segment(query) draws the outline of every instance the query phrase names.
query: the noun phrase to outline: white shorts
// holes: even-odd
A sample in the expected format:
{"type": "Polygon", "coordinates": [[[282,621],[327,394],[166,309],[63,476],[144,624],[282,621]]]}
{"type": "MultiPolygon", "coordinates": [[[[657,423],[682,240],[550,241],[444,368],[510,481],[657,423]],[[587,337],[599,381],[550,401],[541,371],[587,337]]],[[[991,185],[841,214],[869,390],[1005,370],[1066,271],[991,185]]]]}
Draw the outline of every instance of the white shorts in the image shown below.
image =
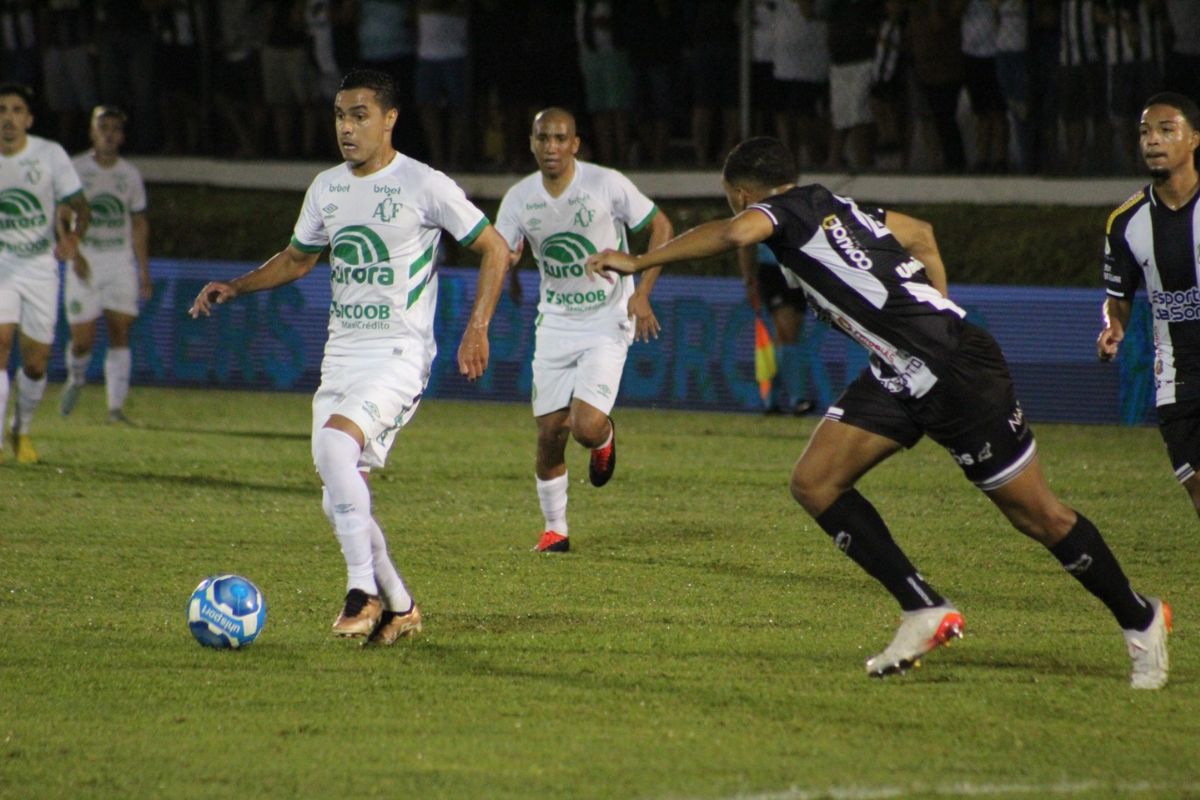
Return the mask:
{"type": "Polygon", "coordinates": [[[606,414],[610,413],[616,398],[628,350],[634,335],[634,323],[628,320],[613,320],[607,329],[594,326],[568,331],[543,327],[537,327],[535,349],[532,365],[532,413],[537,417],[569,407],[571,400],[576,397],[606,414]]]}
{"type": "Polygon", "coordinates": [[[857,126],[870,124],[874,121],[869,102],[873,63],[869,60],[847,64],[830,66],[830,114],[832,127],[836,130],[847,130],[857,126]]]}
{"type": "Polygon", "coordinates": [[[0,270],[0,324],[17,324],[22,334],[35,341],[46,344],[53,344],[57,313],[59,278],[57,271],[26,268],[14,273],[10,268],[0,270]]]}
{"type": "Polygon", "coordinates": [[[138,313],[138,277],[135,269],[98,269],[92,261],[92,273],[88,281],[81,280],[69,264],[65,272],[64,295],[65,316],[71,325],[97,320],[103,311],[108,310],[136,317],[138,313]]]}
{"type": "Polygon", "coordinates": [[[327,357],[322,364],[322,379],[313,399],[313,438],[333,414],[349,418],[363,431],[364,448],[359,461],[360,470],[383,467],[397,433],[414,415],[430,376],[432,355],[421,346],[413,346],[401,351],[401,355],[384,355],[379,357],[331,360],[327,357]]]}

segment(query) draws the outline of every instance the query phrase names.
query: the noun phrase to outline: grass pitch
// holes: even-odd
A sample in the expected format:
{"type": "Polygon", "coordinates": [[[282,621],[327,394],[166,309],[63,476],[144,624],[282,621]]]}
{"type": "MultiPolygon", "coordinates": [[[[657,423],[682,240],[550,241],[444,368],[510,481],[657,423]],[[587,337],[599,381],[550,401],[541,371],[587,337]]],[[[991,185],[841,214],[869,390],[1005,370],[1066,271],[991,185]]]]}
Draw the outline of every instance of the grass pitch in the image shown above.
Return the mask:
{"type": "Polygon", "coordinates": [[[1200,640],[1191,621],[1200,616],[1200,531],[1155,430],[1036,425],[1044,465],[1056,490],[1096,521],[1140,590],[1168,597],[1177,612],[1170,685],[1161,692],[1132,692],[1122,639],[1109,615],[1040,548],[1013,531],[935,444],[925,442],[881,467],[861,484],[929,580],[961,606],[968,636],[903,679],[867,680],[862,661],[890,640],[896,608],[789,499],[785,482],[814,420],[620,409],[620,463],[613,483],[599,491],[586,484],[586,451],[570,449],[572,553],[531,554],[541,523],[533,482],[534,425],[525,406],[428,401],[399,439],[388,468],[373,479],[375,512],[426,615],[426,634],[390,649],[364,649],[327,634],[344,592],[343,559],[319,509],[319,485],[308,459],[309,398],[305,395],[135,389],[130,411],[148,425],[136,430],[103,425],[102,388],[90,387],[72,418],[57,418],[53,386],[34,429],[43,464],[0,466],[0,797],[192,798],[226,791],[249,797],[518,798],[862,798],[936,796],[1197,797],[1200,789],[1200,640]],[[198,647],[185,628],[185,602],[199,579],[218,570],[242,573],[262,586],[270,609],[265,633],[245,652],[215,652],[198,647]]]}

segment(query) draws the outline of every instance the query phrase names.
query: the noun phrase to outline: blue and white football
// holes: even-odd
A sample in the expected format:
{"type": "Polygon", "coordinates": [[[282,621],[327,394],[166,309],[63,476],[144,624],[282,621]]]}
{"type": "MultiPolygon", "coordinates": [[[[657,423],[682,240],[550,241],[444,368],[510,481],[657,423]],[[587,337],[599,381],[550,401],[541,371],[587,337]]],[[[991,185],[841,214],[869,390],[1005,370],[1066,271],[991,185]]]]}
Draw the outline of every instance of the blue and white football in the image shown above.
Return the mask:
{"type": "Polygon", "coordinates": [[[225,649],[246,647],[256,639],[265,625],[267,610],[264,596],[256,585],[244,577],[232,574],[222,574],[205,578],[192,594],[188,606],[188,625],[193,635],[202,646],[225,649]]]}

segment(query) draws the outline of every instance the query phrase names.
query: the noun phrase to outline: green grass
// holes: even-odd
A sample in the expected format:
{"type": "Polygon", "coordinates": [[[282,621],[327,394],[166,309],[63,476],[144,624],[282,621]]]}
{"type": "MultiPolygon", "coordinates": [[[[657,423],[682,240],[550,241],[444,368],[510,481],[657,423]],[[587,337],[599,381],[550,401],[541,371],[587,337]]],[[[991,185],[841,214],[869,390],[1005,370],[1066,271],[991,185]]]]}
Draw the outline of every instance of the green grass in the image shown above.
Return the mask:
{"type": "Polygon", "coordinates": [[[896,615],[892,602],[839,553],[787,495],[786,478],[812,427],[811,420],[621,409],[621,468],[603,491],[587,486],[585,451],[570,449],[572,553],[546,557],[529,552],[541,526],[533,484],[534,425],[525,406],[428,401],[374,480],[375,512],[426,615],[426,634],[390,649],[365,650],[327,635],[344,589],[343,560],[319,508],[319,486],[308,459],[309,400],[305,395],[135,389],[130,412],[150,424],[139,431],[105,426],[100,387],[89,388],[73,418],[56,417],[53,386],[34,430],[44,463],[0,466],[0,797],[194,798],[224,791],[250,797],[518,798],[858,798],[936,796],[1200,797],[1200,660],[1197,525],[1154,429],[1037,425],[1043,462],[1055,488],[1099,524],[1138,588],[1171,598],[1177,615],[1170,686],[1160,692],[1131,691],[1122,639],[1109,615],[1040,548],[1013,532],[938,447],[928,442],[882,466],[861,484],[929,579],[964,609],[969,636],[905,678],[870,681],[861,663],[890,638],[896,615]],[[259,641],[243,652],[215,652],[196,646],[185,626],[185,600],[201,577],[224,569],[248,575],[266,591],[270,619],[259,641]]]}

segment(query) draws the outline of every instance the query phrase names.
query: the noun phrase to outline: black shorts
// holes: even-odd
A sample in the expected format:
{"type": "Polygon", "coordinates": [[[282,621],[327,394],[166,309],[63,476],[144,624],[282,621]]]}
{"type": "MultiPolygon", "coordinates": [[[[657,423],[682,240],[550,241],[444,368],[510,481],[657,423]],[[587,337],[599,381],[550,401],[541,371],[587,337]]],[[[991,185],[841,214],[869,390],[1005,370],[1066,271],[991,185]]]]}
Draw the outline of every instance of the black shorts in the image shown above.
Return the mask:
{"type": "Polygon", "coordinates": [[[806,311],[807,303],[802,289],[789,287],[778,265],[767,263],[758,265],[757,277],[759,297],[763,305],[771,312],[782,307],[789,306],[802,314],[806,311]]]}
{"type": "Polygon", "coordinates": [[[1159,429],[1166,446],[1177,479],[1182,484],[1196,474],[1196,468],[1200,463],[1200,400],[1192,399],[1158,407],[1159,429]]]}
{"type": "Polygon", "coordinates": [[[1021,473],[1037,453],[1034,437],[1017,399],[1007,365],[997,344],[987,332],[965,322],[960,344],[945,373],[930,392],[921,398],[901,397],[888,392],[867,368],[826,411],[825,417],[887,437],[909,449],[925,434],[947,449],[968,478],[985,492],[997,489],[1021,473]]]}

